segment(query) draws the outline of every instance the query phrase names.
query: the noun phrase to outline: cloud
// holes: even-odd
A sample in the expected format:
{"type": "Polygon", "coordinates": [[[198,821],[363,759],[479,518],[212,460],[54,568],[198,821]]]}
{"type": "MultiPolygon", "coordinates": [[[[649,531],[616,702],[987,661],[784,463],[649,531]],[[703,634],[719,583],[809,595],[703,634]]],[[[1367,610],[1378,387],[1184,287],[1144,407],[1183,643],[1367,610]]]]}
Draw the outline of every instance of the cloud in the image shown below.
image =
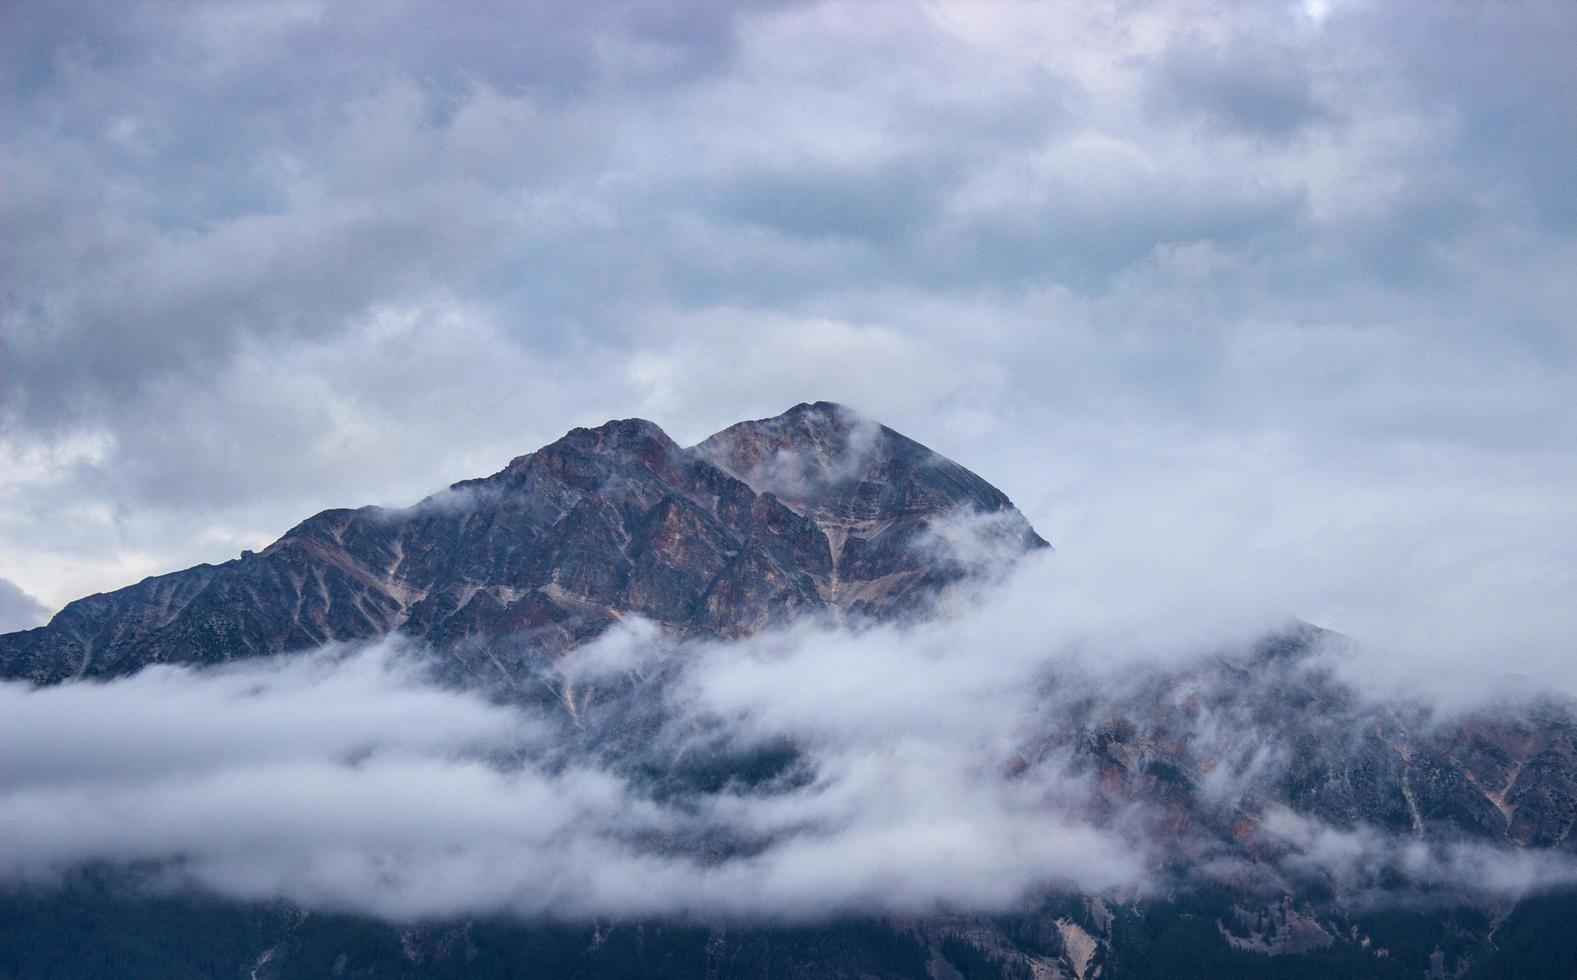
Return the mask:
{"type": "MultiPolygon", "coordinates": [[[[679,339],[667,348],[641,350],[624,361],[623,373],[638,394],[638,409],[656,418],[711,418],[719,405],[743,405],[745,413],[726,422],[773,416],[798,402],[822,400],[817,392],[825,390],[877,420],[902,415],[970,389],[994,386],[997,372],[987,364],[951,360],[940,345],[884,326],[723,308],[701,311],[672,326],[679,339]]],[[[721,425],[716,423],[706,423],[688,432],[675,433],[687,443],[699,441],[721,425]]]]}
{"type": "Polygon", "coordinates": [[[1180,39],[1167,48],[1158,71],[1150,77],[1151,98],[1160,114],[1191,112],[1201,114],[1213,124],[1254,137],[1285,139],[1327,115],[1314,96],[1309,67],[1295,49],[1255,43],[1245,37],[1224,50],[1195,39],[1180,39]]]}
{"type": "Polygon", "coordinates": [[[49,609],[14,583],[4,578],[0,578],[0,633],[30,628],[41,625],[47,621],[50,613],[49,609]]]}
{"type": "MultiPolygon", "coordinates": [[[[943,615],[907,625],[853,626],[811,621],[736,641],[680,642],[637,620],[539,668],[541,699],[509,701],[435,680],[436,653],[401,639],[201,670],[158,666],[112,682],[0,686],[0,743],[7,779],[0,791],[0,880],[48,881],[81,862],[152,864],[165,878],[240,899],[272,899],[405,920],[500,913],[532,919],[703,917],[792,923],[840,915],[1012,911],[1051,893],[1144,894],[1242,874],[1245,852],[1209,829],[1218,809],[1232,826],[1279,793],[1303,719],[1277,692],[1307,689],[1330,655],[1221,673],[1218,665],[1248,658],[1267,628],[1286,624],[1261,593],[1226,591],[1157,563],[1109,563],[1042,551],[1005,576],[956,592],[943,615]],[[1206,763],[1185,833],[1147,765],[1125,768],[1148,744],[1177,745],[1206,763]],[[1113,747],[1106,762],[1089,755],[1092,744],[1113,747]]],[[[1571,880],[1560,861],[1320,821],[1269,805],[1261,875],[1282,883],[1306,876],[1363,886],[1378,854],[1408,883],[1502,897],[1571,880]]],[[[1369,728],[1371,700],[1336,694],[1316,703],[1325,723],[1356,732],[1369,728]]]]}
{"type": "Polygon", "coordinates": [[[1343,830],[1279,807],[1266,814],[1265,829],[1289,851],[1280,860],[1292,870],[1325,876],[1350,895],[1355,906],[1395,904],[1399,881],[1413,882],[1418,889],[1444,890],[1450,900],[1468,892],[1513,900],[1530,892],[1577,884],[1577,862],[1565,853],[1537,850],[1510,851],[1473,842],[1435,842],[1396,836],[1365,826],[1343,830]]]}
{"type": "MultiPolygon", "coordinates": [[[[981,772],[977,745],[950,746],[928,735],[878,746],[862,737],[813,747],[814,779],[776,790],[731,788],[707,795],[663,799],[629,773],[637,763],[664,766],[697,723],[737,705],[708,681],[686,691],[695,696],[636,757],[598,766],[595,755],[556,756],[551,729],[563,718],[531,714],[426,682],[398,643],[355,652],[337,651],[203,672],[156,667],[123,681],[32,690],[10,684],[3,690],[7,783],[0,804],[8,829],[0,860],[6,879],[39,879],[83,861],[165,862],[172,877],[239,898],[268,898],[401,918],[504,912],[534,918],[703,915],[800,920],[852,912],[1012,907],[1050,882],[1108,889],[1137,873],[1136,857],[1118,840],[1058,809],[1042,784],[981,772]]],[[[651,642],[640,632],[587,648],[566,672],[588,680],[608,670],[607,646],[651,642]]],[[[747,746],[772,733],[730,729],[747,746]]],[[[579,723],[600,723],[585,706],[579,723]]],[[[634,696],[665,697],[657,686],[634,696]]]]}

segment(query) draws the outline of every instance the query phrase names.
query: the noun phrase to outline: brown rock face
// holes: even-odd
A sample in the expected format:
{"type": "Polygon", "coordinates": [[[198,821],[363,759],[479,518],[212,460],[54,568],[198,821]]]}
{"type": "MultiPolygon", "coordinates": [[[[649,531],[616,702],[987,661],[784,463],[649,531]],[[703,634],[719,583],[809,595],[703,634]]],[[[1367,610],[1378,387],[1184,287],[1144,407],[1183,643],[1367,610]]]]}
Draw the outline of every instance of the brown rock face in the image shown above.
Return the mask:
{"type": "Polygon", "coordinates": [[[972,542],[1008,558],[1045,544],[1005,496],[970,472],[903,436],[833,404],[799,405],[778,418],[740,423],[687,450],[652,423],[634,418],[578,430],[484,479],[465,481],[409,509],[329,510],[308,519],[263,551],[215,566],[206,564],[72,603],[44,627],[0,637],[0,672],[45,683],[73,677],[123,675],[153,662],[212,663],[400,632],[469,653],[461,656],[511,676],[514,664],[589,638],[623,616],[638,614],[685,634],[738,636],[797,614],[890,617],[920,609],[941,588],[967,574],[973,557],[949,547],[937,528],[970,523],[972,542]],[[490,640],[483,657],[474,640],[490,640]]]}

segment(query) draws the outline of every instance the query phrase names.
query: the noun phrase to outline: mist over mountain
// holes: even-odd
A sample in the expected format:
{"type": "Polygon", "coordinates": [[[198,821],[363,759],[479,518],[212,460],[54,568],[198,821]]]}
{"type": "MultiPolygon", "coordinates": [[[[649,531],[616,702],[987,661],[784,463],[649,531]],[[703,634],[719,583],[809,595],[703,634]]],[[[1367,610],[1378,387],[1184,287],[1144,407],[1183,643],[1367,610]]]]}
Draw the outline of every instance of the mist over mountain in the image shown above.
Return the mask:
{"type": "Polygon", "coordinates": [[[1141,976],[1560,976],[1575,948],[1547,927],[1577,911],[1577,712],[1554,696],[1447,705],[1365,686],[1363,661],[1380,653],[1209,583],[1172,581],[1140,552],[1096,562],[1052,551],[1000,490],[915,441],[839,405],[819,402],[732,426],[687,449],[642,419],[577,430],[483,479],[462,481],[408,509],[327,510],[263,549],[72,602],[44,626],[0,636],[0,726],[4,973],[19,976],[542,976],[595,975],[1136,977],[1141,976]]]}
{"type": "Polygon", "coordinates": [[[1577,181],[1577,2],[1405,0],[395,0],[6,0],[0,4],[0,923],[0,978],[625,978],[1078,979],[1577,977],[1577,181]]]}

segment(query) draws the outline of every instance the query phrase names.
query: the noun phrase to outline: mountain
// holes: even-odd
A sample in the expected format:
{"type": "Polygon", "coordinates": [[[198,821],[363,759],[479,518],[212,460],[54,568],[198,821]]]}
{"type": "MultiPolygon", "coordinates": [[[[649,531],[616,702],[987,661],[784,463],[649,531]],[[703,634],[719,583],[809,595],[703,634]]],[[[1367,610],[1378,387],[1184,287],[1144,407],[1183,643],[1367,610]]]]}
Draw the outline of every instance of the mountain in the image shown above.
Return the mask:
{"type": "Polygon", "coordinates": [[[888,618],[920,610],[940,589],[968,573],[968,556],[952,556],[934,534],[938,521],[963,515],[986,519],[987,544],[1008,554],[1047,546],[1005,496],[976,475],[892,430],[826,402],[798,405],[777,418],[739,423],[690,448],[681,448],[653,423],[633,418],[575,430],[486,478],[460,482],[406,510],[367,507],[324,511],[299,524],[267,548],[218,565],[201,565],[70,603],[44,627],[0,636],[0,675],[42,683],[126,674],[150,663],[214,663],[399,632],[454,649],[474,671],[517,682],[534,659],[593,637],[624,616],[638,614],[683,635],[732,637],[802,615],[888,618]]]}
{"type": "MultiPolygon", "coordinates": [[[[1152,890],[1099,896],[1051,892],[1019,914],[840,920],[792,927],[685,921],[548,924],[489,919],[395,924],[348,915],[136,888],[139,869],[86,868],[55,888],[0,887],[0,977],[593,976],[721,976],[999,978],[1577,976],[1577,895],[1556,886],[1511,902],[1476,894],[1453,861],[1484,875],[1515,857],[1577,855],[1577,712],[1552,699],[1515,711],[1440,717],[1427,704],[1371,697],[1339,680],[1320,653],[1333,635],[1296,623],[1253,646],[1097,689],[1065,677],[1048,686],[1044,723],[1013,749],[1012,772],[1061,768],[1094,787],[1084,817],[1163,844],[1152,890]],[[1314,845],[1349,855],[1344,876],[1290,848],[1276,821],[1323,827],[1314,845]]],[[[553,686],[555,656],[637,615],[675,639],[727,640],[806,618],[857,626],[932,617],[949,588],[1048,546],[1000,490],[913,440],[832,403],[816,403],[732,426],[687,449],[643,419],[578,429],[488,477],[460,482],[408,509],[329,510],[305,520],[263,551],[158,577],[69,604],[46,626],[0,637],[0,674],[40,685],[122,676],[154,663],[210,665],[401,633],[422,640],[451,679],[530,699],[553,686]]],[[[682,759],[662,752],[667,715],[661,666],[563,699],[548,741],[560,758],[590,758],[655,799],[704,801],[726,791],[768,795],[804,785],[810,763],[794,744],[743,745],[687,727],[682,759]]],[[[758,841],[700,841],[709,861],[758,841]]]]}

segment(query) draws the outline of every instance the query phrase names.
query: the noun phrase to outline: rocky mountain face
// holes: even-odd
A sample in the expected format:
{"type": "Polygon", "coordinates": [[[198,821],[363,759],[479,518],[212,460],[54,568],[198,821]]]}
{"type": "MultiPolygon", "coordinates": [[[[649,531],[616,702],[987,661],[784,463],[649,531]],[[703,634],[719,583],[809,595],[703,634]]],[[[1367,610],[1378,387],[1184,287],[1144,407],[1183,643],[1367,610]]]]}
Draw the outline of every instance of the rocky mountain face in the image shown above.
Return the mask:
{"type": "Polygon", "coordinates": [[[1165,803],[1176,834],[1182,827],[1207,828],[1205,838],[1244,845],[1239,855],[1252,859],[1258,821],[1270,807],[1284,807],[1342,831],[1362,827],[1417,840],[1469,840],[1532,848],[1572,847],[1577,815],[1577,723],[1568,704],[1547,701],[1500,714],[1485,710],[1462,716],[1440,717],[1426,704],[1373,700],[1343,683],[1313,653],[1324,632],[1302,624],[1264,641],[1246,656],[1216,659],[1190,669],[1155,675],[1126,696],[1077,704],[1034,748],[1042,753],[1072,748],[1086,770],[1097,773],[1112,806],[1139,799],[1165,803]]]}
{"type": "MultiPolygon", "coordinates": [[[[97,976],[739,976],[975,978],[1577,976],[1577,943],[1554,941],[1577,915],[1577,897],[1560,890],[1502,904],[1472,894],[1437,868],[1421,870],[1411,846],[1577,855],[1577,719],[1555,702],[1512,714],[1440,719],[1427,706],[1377,702],[1341,683],[1315,654],[1327,634],[1298,625],[1252,649],[1139,680],[1114,693],[1053,684],[1057,704],[1012,763],[1029,771],[1052,760],[1096,786],[1090,819],[1134,822],[1165,854],[1158,892],[1103,896],[1053,895],[1020,915],[858,921],[779,929],[678,922],[550,926],[494,921],[403,925],[189,897],[151,899],[85,880],[63,893],[0,893],[0,974],[97,976]],[[1355,854],[1347,877],[1299,863],[1275,822],[1315,820],[1355,854]],[[62,949],[93,949],[98,959],[28,959],[46,935],[62,949]],[[1412,897],[1402,905],[1373,902],[1375,892],[1405,885],[1412,897]],[[1381,838],[1403,846],[1363,850],[1381,838]]],[[[128,674],[150,663],[211,664],[402,632],[446,652],[463,679],[540,692],[555,655],[634,615],[679,638],[733,638],[808,615],[847,623],[928,615],[947,586],[1046,545],[1000,490],[912,440],[827,402],[733,426],[688,449],[641,419],[576,430],[487,478],[462,482],[408,509],[330,510],[307,519],[261,553],[158,577],[70,604],[45,627],[0,637],[0,671],[39,684],[128,674]]],[[[780,781],[796,765],[793,745],[741,755],[694,737],[683,767],[649,755],[663,725],[654,673],[586,697],[562,728],[563,751],[597,753],[611,769],[669,795],[780,781]]]]}
{"type": "Polygon", "coordinates": [[[737,424],[693,448],[681,448],[651,422],[632,418],[578,430],[482,479],[463,481],[407,510],[365,507],[325,511],[301,523],[265,550],[218,565],[202,565],[73,602],[45,626],[0,637],[0,672],[40,683],[129,673],[149,663],[212,663],[400,632],[454,649],[480,672],[497,672],[512,682],[532,659],[595,636],[621,617],[637,614],[686,635],[737,636],[798,615],[887,618],[919,610],[940,588],[968,573],[969,556],[955,554],[934,530],[945,518],[984,521],[983,541],[1007,554],[1046,546],[1005,495],[974,474],[898,433],[829,403],[802,404],[776,418],[737,424]]]}

